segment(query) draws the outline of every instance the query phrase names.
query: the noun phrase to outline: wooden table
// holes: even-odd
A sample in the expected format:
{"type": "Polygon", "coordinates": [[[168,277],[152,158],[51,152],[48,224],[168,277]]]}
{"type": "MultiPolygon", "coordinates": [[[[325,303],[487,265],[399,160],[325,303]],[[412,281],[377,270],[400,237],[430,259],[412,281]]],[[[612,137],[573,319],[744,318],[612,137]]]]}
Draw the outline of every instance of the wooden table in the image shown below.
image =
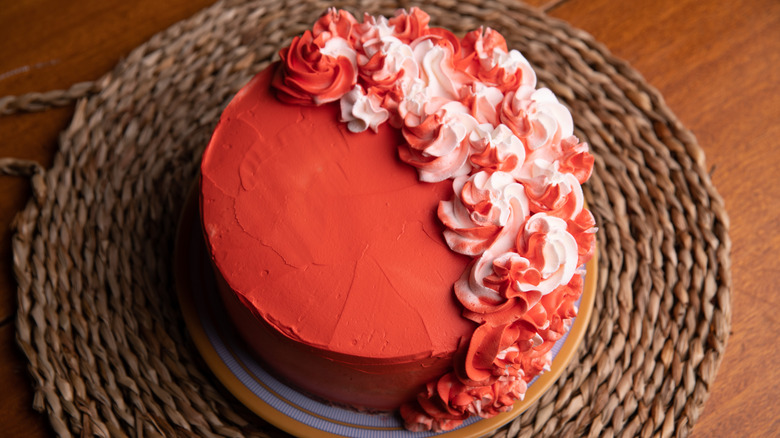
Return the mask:
{"type": "MultiPolygon", "coordinates": [[[[780,272],[775,251],[780,249],[780,28],[780,3],[776,0],[755,0],[748,2],[685,0],[532,0],[533,4],[591,34],[618,56],[627,60],[663,93],[669,105],[687,127],[693,130],[704,150],[717,188],[725,199],[731,220],[733,289],[733,324],[728,349],[705,409],[694,430],[694,436],[774,436],[780,428],[780,365],[780,350],[776,346],[780,328],[780,272]]],[[[110,70],[121,57],[159,31],[207,6],[213,0],[136,0],[123,2],[39,0],[8,2],[0,10],[0,96],[67,88],[76,82],[94,80],[110,70]]],[[[9,228],[15,213],[23,208],[30,194],[29,183],[22,178],[0,177],[0,410],[0,436],[52,436],[46,416],[33,410],[32,384],[26,370],[26,362],[15,343],[16,284],[13,278],[9,228]]],[[[0,117],[0,156],[32,159],[49,166],[56,149],[58,132],[65,128],[74,109],[67,107],[38,113],[0,117]]]]}

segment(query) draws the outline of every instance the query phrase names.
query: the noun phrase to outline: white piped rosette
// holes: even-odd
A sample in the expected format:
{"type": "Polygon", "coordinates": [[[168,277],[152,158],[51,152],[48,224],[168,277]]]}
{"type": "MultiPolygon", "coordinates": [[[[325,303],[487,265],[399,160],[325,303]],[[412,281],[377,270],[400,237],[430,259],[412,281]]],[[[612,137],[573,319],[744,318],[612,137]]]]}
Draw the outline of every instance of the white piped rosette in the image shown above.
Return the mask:
{"type": "Polygon", "coordinates": [[[579,270],[594,252],[596,227],[593,217],[585,207],[581,185],[589,177],[594,162],[586,144],[574,138],[572,116],[548,88],[536,88],[536,74],[520,52],[507,49],[505,39],[493,29],[478,29],[458,38],[448,30],[428,27],[429,16],[415,7],[392,18],[365,16],[361,24],[349,12],[332,9],[280,54],[282,61],[273,83],[282,101],[311,105],[339,101],[342,122],[353,132],[376,131],[383,122],[401,130],[406,143],[397,149],[401,160],[415,167],[422,182],[440,182],[452,178],[454,198],[440,201],[437,214],[445,227],[444,237],[451,250],[474,258],[453,289],[464,309],[462,314],[479,325],[457,356],[452,371],[430,383],[417,398],[401,407],[401,414],[409,430],[449,430],[471,415],[490,416],[509,410],[515,401],[524,397],[527,383],[550,366],[552,345],[568,331],[583,285],[579,270]]]}

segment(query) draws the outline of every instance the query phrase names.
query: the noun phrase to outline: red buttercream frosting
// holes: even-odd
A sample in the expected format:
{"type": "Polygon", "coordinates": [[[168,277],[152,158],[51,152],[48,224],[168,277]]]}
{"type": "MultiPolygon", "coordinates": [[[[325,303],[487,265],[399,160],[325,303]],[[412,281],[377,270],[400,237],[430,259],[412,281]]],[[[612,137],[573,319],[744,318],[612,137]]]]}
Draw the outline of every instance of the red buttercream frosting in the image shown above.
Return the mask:
{"type": "Polygon", "coordinates": [[[356,85],[357,71],[354,65],[355,54],[347,50],[339,51],[339,41],[343,42],[342,47],[348,47],[347,42],[339,37],[324,31],[315,37],[311,31],[306,31],[302,36],[294,38],[289,48],[280,52],[281,62],[281,67],[274,81],[274,86],[284,92],[279,94],[281,99],[289,103],[317,105],[333,101],[339,99],[356,85]],[[334,41],[336,51],[331,54],[322,53],[327,46],[327,41],[334,41]]]}
{"type": "Polygon", "coordinates": [[[277,373],[316,395],[360,407],[399,408],[408,430],[448,430],[472,414],[487,417],[506,411],[525,394],[527,383],[550,366],[552,345],[568,331],[582,287],[582,267],[595,251],[595,221],[585,206],[581,187],[594,166],[587,145],[574,138],[571,114],[547,88],[536,89],[536,74],[519,51],[508,50],[503,36],[491,29],[478,29],[460,39],[445,29],[430,28],[428,15],[415,7],[390,18],[366,16],[361,24],[348,12],[331,10],[280,54],[280,66],[255,78],[227,108],[203,160],[202,203],[204,227],[228,309],[242,334],[277,373]],[[269,339],[257,341],[255,331],[263,332],[269,339]],[[270,82],[281,102],[271,98],[270,82]]]}

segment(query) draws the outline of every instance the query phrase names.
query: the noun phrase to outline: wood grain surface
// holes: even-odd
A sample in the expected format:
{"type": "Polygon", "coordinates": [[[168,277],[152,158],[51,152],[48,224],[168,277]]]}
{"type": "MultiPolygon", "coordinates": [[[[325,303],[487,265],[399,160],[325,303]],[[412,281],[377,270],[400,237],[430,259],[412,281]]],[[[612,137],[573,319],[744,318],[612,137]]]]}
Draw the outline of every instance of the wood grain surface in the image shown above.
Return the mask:
{"type": "MultiPolygon", "coordinates": [[[[732,336],[708,403],[694,429],[694,437],[776,436],[780,427],[780,366],[780,349],[775,347],[780,329],[780,271],[774,251],[780,248],[780,91],[780,3],[776,0],[755,0],[747,2],[684,0],[567,0],[551,1],[535,0],[531,3],[589,33],[645,76],[649,83],[659,89],[674,112],[696,135],[704,151],[715,184],[725,201],[731,220],[733,291],[732,336]]],[[[0,96],[69,88],[74,83],[98,79],[134,48],[159,31],[209,5],[213,0],[154,0],[64,2],[57,0],[21,0],[0,6],[0,96]]],[[[16,287],[12,272],[11,221],[30,196],[29,184],[24,178],[0,176],[0,383],[0,436],[51,437],[46,416],[35,411],[32,388],[24,358],[15,344],[16,287]]],[[[66,126],[72,114],[72,106],[42,112],[0,117],[0,157],[32,159],[48,167],[56,150],[58,133],[66,126]]]]}

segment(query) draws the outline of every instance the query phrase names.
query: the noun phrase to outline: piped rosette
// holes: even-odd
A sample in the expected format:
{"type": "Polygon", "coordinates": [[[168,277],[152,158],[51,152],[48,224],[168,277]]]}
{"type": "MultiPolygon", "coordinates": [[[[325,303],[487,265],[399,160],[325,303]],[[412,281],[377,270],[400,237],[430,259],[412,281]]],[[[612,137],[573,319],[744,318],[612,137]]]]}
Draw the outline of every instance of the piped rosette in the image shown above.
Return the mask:
{"type": "Polygon", "coordinates": [[[463,316],[475,323],[475,329],[455,357],[452,371],[431,382],[416,398],[399,409],[408,430],[450,430],[472,415],[487,417],[509,410],[516,401],[523,398],[529,381],[550,367],[552,346],[567,332],[577,312],[576,303],[583,289],[582,267],[592,256],[595,245],[595,220],[585,207],[581,184],[590,177],[594,161],[586,145],[573,136],[573,117],[548,88],[536,88],[536,74],[519,51],[508,50],[503,35],[489,28],[474,30],[460,39],[447,30],[429,27],[429,16],[416,7],[390,18],[365,16],[361,24],[347,11],[331,9],[308,31],[280,51],[281,62],[273,84],[281,101],[312,106],[339,101],[342,120],[351,132],[374,131],[385,122],[399,129],[406,143],[398,146],[399,159],[415,167],[422,182],[452,181],[453,198],[439,202],[437,213],[445,228],[444,238],[451,250],[474,258],[454,287],[454,294],[463,307],[463,316]]]}

